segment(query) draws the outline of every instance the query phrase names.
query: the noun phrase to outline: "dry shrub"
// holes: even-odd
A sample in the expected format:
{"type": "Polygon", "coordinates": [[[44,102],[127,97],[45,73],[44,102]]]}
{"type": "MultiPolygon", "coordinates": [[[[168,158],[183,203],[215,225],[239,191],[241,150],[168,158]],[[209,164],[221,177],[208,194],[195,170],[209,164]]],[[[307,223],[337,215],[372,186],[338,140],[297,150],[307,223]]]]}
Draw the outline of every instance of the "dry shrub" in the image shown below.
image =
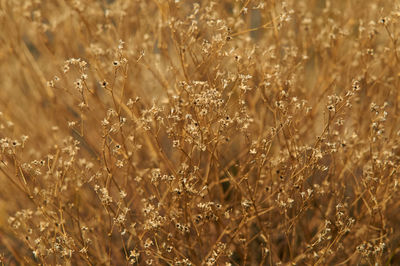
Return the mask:
{"type": "Polygon", "coordinates": [[[90,265],[356,265],[377,265],[400,264],[399,131],[400,70],[399,66],[400,10],[393,1],[319,0],[255,1],[123,0],[74,1],[2,0],[0,4],[0,198],[0,253],[3,264],[90,265]]]}

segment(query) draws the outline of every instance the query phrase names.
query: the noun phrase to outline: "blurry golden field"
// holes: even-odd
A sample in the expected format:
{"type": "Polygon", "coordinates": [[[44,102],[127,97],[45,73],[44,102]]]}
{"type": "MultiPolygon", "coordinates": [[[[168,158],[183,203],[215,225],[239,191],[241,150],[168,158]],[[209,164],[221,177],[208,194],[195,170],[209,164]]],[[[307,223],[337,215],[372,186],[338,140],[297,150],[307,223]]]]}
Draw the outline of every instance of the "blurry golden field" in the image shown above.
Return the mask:
{"type": "Polygon", "coordinates": [[[0,0],[0,260],[3,265],[359,265],[400,265],[400,198],[399,189],[400,143],[400,10],[395,1],[363,0],[217,0],[213,1],[157,0],[0,0]]]}

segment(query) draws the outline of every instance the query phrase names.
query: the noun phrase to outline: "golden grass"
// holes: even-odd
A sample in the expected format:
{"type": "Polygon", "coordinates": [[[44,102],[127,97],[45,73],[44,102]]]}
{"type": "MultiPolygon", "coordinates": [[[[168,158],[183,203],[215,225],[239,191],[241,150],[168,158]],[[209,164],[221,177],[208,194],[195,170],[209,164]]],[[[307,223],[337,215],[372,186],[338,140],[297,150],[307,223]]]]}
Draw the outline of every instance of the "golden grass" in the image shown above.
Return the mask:
{"type": "Polygon", "coordinates": [[[400,10],[395,1],[319,0],[255,1],[89,0],[20,1],[1,0],[0,7],[0,261],[5,265],[151,265],[400,265],[400,208],[399,185],[400,142],[399,112],[400,64],[399,60],[400,10]]]}

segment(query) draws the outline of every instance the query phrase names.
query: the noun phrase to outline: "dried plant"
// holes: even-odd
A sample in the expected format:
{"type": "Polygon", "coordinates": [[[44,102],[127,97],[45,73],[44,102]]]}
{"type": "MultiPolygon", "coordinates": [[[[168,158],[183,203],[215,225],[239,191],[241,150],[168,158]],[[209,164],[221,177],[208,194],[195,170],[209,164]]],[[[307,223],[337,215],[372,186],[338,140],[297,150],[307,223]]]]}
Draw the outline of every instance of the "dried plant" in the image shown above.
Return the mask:
{"type": "Polygon", "coordinates": [[[131,0],[63,0],[51,1],[29,0],[2,0],[0,5],[0,261],[5,265],[361,265],[400,265],[400,196],[399,192],[400,138],[400,7],[393,1],[320,0],[252,1],[131,0]]]}

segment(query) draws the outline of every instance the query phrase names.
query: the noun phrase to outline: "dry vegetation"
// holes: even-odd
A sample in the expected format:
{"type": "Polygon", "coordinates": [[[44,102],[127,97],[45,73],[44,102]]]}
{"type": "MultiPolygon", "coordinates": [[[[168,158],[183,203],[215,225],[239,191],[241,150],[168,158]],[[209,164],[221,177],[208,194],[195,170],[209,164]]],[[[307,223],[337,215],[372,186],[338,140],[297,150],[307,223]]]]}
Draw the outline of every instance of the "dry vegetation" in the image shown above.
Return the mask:
{"type": "Polygon", "coordinates": [[[327,0],[243,0],[239,1],[91,0],[0,0],[0,259],[4,265],[127,265],[400,265],[400,197],[399,192],[400,134],[399,118],[400,110],[400,9],[393,4],[397,1],[327,0]]]}

